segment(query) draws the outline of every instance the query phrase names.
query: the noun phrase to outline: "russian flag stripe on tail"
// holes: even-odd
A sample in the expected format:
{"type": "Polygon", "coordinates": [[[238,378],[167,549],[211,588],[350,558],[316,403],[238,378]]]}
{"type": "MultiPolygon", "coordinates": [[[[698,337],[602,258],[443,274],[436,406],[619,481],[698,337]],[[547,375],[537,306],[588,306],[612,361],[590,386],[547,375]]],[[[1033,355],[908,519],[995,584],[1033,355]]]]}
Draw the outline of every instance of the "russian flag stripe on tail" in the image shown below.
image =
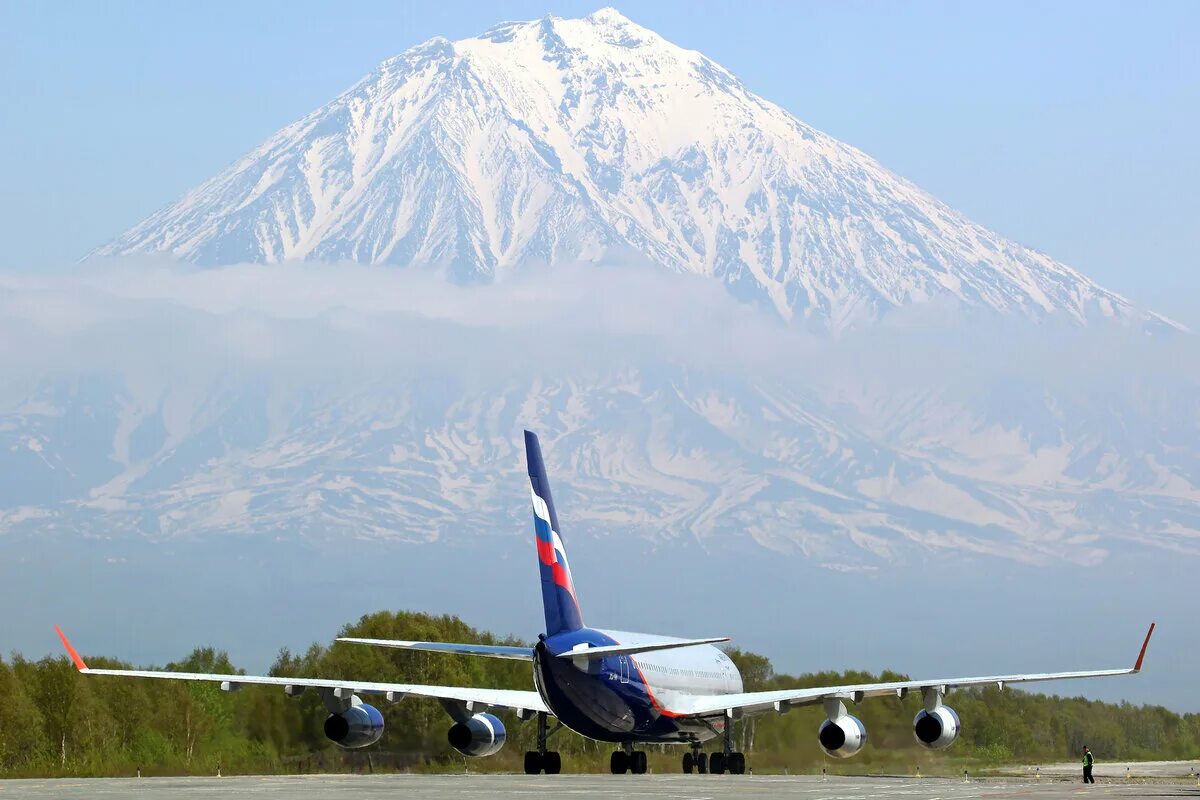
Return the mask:
{"type": "Polygon", "coordinates": [[[526,430],[524,434],[534,516],[534,525],[542,590],[547,636],[584,627],[570,569],[559,531],[558,522],[537,435],[526,430]]]}

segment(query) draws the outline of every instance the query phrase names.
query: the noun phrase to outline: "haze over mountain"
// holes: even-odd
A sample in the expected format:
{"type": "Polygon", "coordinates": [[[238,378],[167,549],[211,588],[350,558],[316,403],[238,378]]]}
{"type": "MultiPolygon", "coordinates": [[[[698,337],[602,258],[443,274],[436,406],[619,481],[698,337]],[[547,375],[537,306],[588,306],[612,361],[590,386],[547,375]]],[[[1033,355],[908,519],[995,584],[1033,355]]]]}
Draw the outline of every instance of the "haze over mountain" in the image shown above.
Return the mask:
{"type": "Polygon", "coordinates": [[[1041,318],[1155,320],[1070,268],[973,223],[854,148],[838,142],[749,91],[736,77],[697,51],[684,50],[608,8],[582,18],[500,24],[478,37],[452,42],[437,37],[387,61],[340,97],[280,131],[221,173],[95,252],[103,256],[156,252],[204,265],[309,259],[395,265],[437,265],[459,282],[487,281],[529,264],[638,258],[674,271],[717,277],[737,296],[834,332],[906,305],[950,298],[974,307],[1041,318]]]}
{"type": "Polygon", "coordinates": [[[1078,340],[979,322],[909,329],[891,324],[837,341],[797,331],[775,316],[745,308],[710,281],[655,271],[563,265],[487,286],[461,287],[424,272],[345,265],[281,265],[191,269],[136,261],[117,270],[98,266],[84,276],[4,279],[1,307],[8,377],[0,423],[0,462],[9,478],[0,489],[0,534],[63,531],[97,537],[141,535],[156,540],[226,534],[321,540],[443,541],[493,529],[521,536],[525,514],[518,435],[523,425],[540,431],[573,535],[618,536],[646,542],[742,540],[841,570],[867,571],[941,551],[998,556],[1026,563],[1095,563],[1137,544],[1196,554],[1200,528],[1200,468],[1194,347],[1091,333],[1078,340]]]}

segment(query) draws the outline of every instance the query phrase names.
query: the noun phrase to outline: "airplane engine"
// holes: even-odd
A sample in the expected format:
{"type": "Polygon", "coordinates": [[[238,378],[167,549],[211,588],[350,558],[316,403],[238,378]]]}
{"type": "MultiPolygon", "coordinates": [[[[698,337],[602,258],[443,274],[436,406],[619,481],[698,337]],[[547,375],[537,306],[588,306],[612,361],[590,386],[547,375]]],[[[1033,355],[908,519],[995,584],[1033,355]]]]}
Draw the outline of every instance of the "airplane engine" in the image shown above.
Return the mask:
{"type": "Polygon", "coordinates": [[[932,713],[925,710],[920,711],[916,716],[913,724],[915,737],[919,744],[928,749],[942,749],[951,745],[958,737],[961,727],[959,718],[955,711],[947,706],[938,706],[932,713]]]}
{"type": "Polygon", "coordinates": [[[450,729],[448,735],[449,742],[458,752],[471,757],[482,757],[494,755],[503,747],[506,739],[506,730],[501,720],[492,714],[479,713],[464,721],[456,722],[450,729]]]}
{"type": "Polygon", "coordinates": [[[867,740],[867,733],[863,724],[858,718],[848,715],[843,715],[834,720],[825,720],[820,727],[818,737],[821,747],[827,755],[837,758],[848,758],[860,752],[867,740]]]}
{"type": "Polygon", "coordinates": [[[355,697],[355,703],[343,712],[330,715],[324,722],[324,732],[326,737],[341,747],[347,749],[355,749],[365,747],[378,742],[384,731],[384,720],[381,713],[373,706],[363,703],[355,697]]]}

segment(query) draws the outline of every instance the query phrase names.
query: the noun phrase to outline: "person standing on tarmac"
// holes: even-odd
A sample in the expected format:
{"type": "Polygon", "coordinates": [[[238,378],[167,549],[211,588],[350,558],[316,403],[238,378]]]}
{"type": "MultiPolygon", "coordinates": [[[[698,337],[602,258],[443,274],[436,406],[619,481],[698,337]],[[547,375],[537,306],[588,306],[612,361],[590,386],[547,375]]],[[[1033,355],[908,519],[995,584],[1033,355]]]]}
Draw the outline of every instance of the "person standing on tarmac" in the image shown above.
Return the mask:
{"type": "Polygon", "coordinates": [[[1092,774],[1093,770],[1094,758],[1086,744],[1083,748],[1083,756],[1082,760],[1083,768],[1083,781],[1085,784],[1090,783],[1094,784],[1095,780],[1092,774]]]}

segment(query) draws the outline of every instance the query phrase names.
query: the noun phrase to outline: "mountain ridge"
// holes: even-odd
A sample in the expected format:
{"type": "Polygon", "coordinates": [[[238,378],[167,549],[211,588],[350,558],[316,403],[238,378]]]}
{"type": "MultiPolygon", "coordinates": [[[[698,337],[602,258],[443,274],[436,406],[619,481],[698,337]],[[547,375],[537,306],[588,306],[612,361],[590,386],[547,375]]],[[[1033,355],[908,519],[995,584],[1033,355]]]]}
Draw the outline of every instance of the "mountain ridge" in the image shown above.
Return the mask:
{"type": "Polygon", "coordinates": [[[527,264],[638,259],[672,271],[706,275],[722,282],[735,296],[820,330],[839,331],[883,316],[897,308],[948,299],[969,307],[1041,319],[1062,317],[1077,325],[1105,319],[1136,326],[1172,326],[1047,256],[984,229],[849,145],[838,142],[749,91],[733,74],[699,52],[680,48],[608,7],[582,18],[499,23],[476,37],[453,41],[438,36],[389,59],[331,102],[285,127],[223,171],[90,255],[111,256],[155,252],[203,265],[308,260],[432,266],[463,282],[492,281],[527,264]]]}

